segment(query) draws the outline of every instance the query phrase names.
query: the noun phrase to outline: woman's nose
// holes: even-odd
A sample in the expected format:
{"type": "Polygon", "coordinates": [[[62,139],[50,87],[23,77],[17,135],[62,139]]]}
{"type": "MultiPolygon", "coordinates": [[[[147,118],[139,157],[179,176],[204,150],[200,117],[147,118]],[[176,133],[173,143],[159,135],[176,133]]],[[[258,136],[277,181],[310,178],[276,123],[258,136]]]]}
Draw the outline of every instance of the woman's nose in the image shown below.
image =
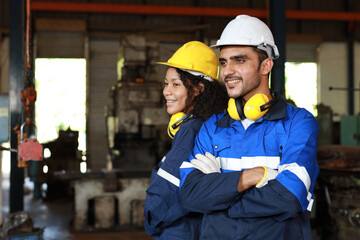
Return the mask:
{"type": "Polygon", "coordinates": [[[169,86],[165,86],[163,90],[163,95],[166,96],[170,95],[171,93],[169,86]]]}

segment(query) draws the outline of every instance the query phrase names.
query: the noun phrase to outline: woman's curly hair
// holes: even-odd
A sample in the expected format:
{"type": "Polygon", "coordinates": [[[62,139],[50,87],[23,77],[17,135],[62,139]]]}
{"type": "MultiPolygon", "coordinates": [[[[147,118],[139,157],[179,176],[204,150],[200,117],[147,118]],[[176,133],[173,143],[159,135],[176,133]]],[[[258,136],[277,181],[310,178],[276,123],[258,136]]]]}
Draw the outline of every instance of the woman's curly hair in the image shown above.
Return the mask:
{"type": "Polygon", "coordinates": [[[187,107],[193,106],[193,108],[190,112],[196,117],[205,122],[211,115],[223,112],[227,108],[227,104],[229,99],[226,89],[225,85],[220,82],[215,80],[211,82],[207,80],[200,76],[196,76],[194,75],[176,68],[177,72],[180,74],[180,78],[187,89],[188,90],[188,94],[186,102],[187,107]],[[199,83],[202,83],[204,87],[196,97],[195,94],[194,87],[200,87],[199,83]]]}

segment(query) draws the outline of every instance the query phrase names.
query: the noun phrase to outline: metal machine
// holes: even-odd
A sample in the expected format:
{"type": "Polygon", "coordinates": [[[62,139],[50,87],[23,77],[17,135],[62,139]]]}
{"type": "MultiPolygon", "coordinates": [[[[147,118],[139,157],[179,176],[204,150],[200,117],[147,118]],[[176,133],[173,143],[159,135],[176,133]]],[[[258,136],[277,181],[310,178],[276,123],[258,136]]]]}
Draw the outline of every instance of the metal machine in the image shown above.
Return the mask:
{"type": "Polygon", "coordinates": [[[108,144],[108,153],[106,165],[107,171],[100,173],[85,173],[86,177],[73,182],[75,196],[73,229],[77,231],[91,231],[109,229],[121,230],[130,228],[143,229],[143,212],[146,190],[150,183],[150,173],[154,166],[166,153],[171,145],[171,140],[166,133],[169,117],[164,107],[162,95],[162,85],[157,78],[154,68],[154,62],[157,58],[157,44],[150,44],[143,36],[129,36],[124,38],[120,54],[120,64],[123,60],[119,80],[110,88],[111,105],[106,107],[106,120],[108,144]]]}
{"type": "Polygon", "coordinates": [[[322,239],[334,239],[347,240],[360,238],[360,194],[359,190],[360,186],[360,163],[359,159],[360,153],[360,146],[330,145],[326,145],[318,147],[318,160],[320,168],[320,173],[317,182],[317,188],[316,192],[317,196],[315,205],[316,219],[316,227],[321,233],[322,239]]]}
{"type": "Polygon", "coordinates": [[[346,240],[355,239],[360,239],[360,195],[359,191],[360,185],[360,162],[359,125],[359,116],[342,116],[340,123],[334,123],[331,109],[326,106],[322,105],[317,107],[319,114],[317,118],[320,126],[319,137],[319,144],[317,153],[317,157],[320,170],[315,189],[315,201],[313,213],[314,217],[312,227],[317,230],[322,239],[346,240]]]}

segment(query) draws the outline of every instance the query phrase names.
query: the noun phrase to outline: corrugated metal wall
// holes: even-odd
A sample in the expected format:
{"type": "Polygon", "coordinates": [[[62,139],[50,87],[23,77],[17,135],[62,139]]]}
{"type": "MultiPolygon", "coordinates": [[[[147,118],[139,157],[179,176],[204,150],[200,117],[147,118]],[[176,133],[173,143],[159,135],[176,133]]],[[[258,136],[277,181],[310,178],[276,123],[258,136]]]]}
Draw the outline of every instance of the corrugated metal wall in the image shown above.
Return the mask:
{"type": "Polygon", "coordinates": [[[286,61],[289,62],[317,62],[317,53],[316,49],[319,45],[315,43],[287,43],[286,48],[286,61]]]}
{"type": "Polygon", "coordinates": [[[85,38],[85,33],[81,32],[77,32],[47,31],[42,31],[37,33],[36,42],[36,58],[84,58],[85,56],[84,52],[85,38]]]}
{"type": "Polygon", "coordinates": [[[9,0],[1,0],[0,3],[0,30],[7,29],[9,28],[9,0]]]}
{"type": "Polygon", "coordinates": [[[109,95],[111,86],[116,84],[117,80],[117,63],[120,43],[118,39],[91,39],[89,43],[89,62],[88,66],[89,70],[88,82],[87,113],[87,153],[90,166],[89,167],[94,170],[99,170],[106,167],[107,148],[108,149],[107,143],[105,121],[105,107],[112,102],[109,95]]]}
{"type": "Polygon", "coordinates": [[[0,93],[8,93],[9,89],[9,37],[4,38],[0,39],[0,65],[0,93]]]}

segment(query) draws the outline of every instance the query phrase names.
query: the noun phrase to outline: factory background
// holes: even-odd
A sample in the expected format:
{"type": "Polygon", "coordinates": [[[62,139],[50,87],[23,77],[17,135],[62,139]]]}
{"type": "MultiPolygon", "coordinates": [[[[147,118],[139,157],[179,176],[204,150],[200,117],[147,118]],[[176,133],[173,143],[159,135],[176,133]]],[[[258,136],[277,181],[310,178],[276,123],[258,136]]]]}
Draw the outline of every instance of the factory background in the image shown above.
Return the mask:
{"type": "Polygon", "coordinates": [[[165,68],[155,63],[168,60],[175,50],[188,41],[198,40],[210,45],[215,43],[227,23],[237,15],[246,14],[258,17],[271,27],[281,56],[276,62],[271,79],[271,86],[298,107],[304,107],[314,114],[320,124],[318,158],[321,169],[317,184],[312,220],[314,239],[360,239],[360,147],[359,129],[360,93],[360,2],[355,0],[312,1],[308,0],[225,0],[221,1],[109,0],[1,0],[0,7],[0,133],[2,167],[1,218],[2,234],[6,233],[10,214],[22,211],[24,220],[31,217],[35,227],[46,227],[31,234],[45,236],[49,239],[83,239],[75,236],[85,236],[84,239],[103,239],[111,233],[111,239],[151,239],[144,234],[142,214],[146,189],[150,182],[150,172],[172,146],[166,130],[169,119],[162,95],[162,90],[165,68]],[[39,161],[20,161],[14,149],[26,138],[13,128],[23,124],[29,135],[35,136],[43,148],[43,158],[39,161]],[[21,97],[21,93],[35,89],[37,94],[36,101],[27,95],[33,102],[28,113],[21,97]],[[60,217],[59,209],[66,209],[66,217],[60,217]],[[57,214],[61,220],[46,220],[57,214]],[[56,237],[55,232],[61,232],[64,238],[56,237]]]}

